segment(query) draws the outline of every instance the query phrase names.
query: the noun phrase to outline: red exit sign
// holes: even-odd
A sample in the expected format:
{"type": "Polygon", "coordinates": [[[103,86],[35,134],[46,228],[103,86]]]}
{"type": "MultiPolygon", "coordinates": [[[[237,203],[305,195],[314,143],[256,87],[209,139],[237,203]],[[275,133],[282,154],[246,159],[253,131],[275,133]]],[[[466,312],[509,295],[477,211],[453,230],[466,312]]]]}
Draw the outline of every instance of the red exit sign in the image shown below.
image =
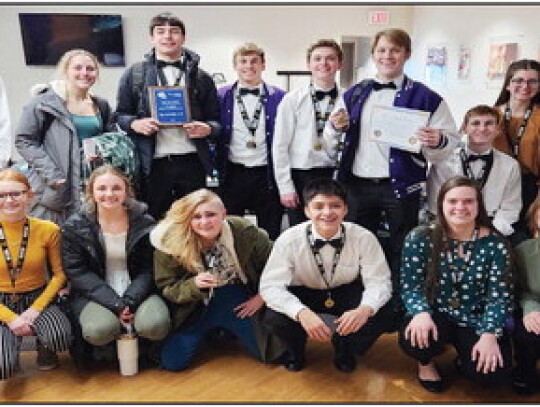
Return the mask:
{"type": "Polygon", "coordinates": [[[368,17],[368,23],[376,25],[387,24],[389,23],[390,15],[391,14],[387,11],[370,11],[368,17]]]}

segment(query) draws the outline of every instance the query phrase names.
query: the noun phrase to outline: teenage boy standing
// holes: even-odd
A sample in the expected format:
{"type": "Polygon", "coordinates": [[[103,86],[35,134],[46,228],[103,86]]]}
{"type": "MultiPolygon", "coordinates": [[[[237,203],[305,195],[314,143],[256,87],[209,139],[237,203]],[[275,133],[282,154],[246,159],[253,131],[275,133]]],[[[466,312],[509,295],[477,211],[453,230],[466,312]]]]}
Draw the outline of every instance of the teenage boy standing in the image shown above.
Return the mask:
{"type": "Polygon", "coordinates": [[[287,229],[276,241],[260,280],[260,293],[268,307],[265,316],[265,321],[271,330],[287,344],[287,353],[283,360],[285,368],[290,371],[300,371],[304,366],[306,341],[308,337],[323,342],[332,342],[335,349],[334,365],[342,372],[352,372],[356,366],[355,353],[363,354],[387,328],[391,307],[385,305],[391,296],[390,271],[378,241],[373,234],[361,226],[343,221],[347,211],[347,199],[345,189],[335,180],[322,178],[309,181],[304,190],[305,214],[310,220],[287,229]]]}
{"type": "MultiPolygon", "coordinates": [[[[335,143],[341,136],[341,131],[346,131],[338,173],[338,179],[343,182],[350,196],[348,219],[376,233],[382,223],[388,222],[390,238],[383,246],[392,271],[394,288],[398,287],[398,271],[402,245],[407,232],[417,225],[421,194],[425,185],[428,162],[436,160],[457,144],[456,127],[450,111],[442,97],[421,83],[408,78],[404,73],[404,66],[411,54],[411,39],[405,31],[398,29],[388,29],[375,34],[371,52],[377,71],[375,80],[365,80],[347,90],[335,109],[325,130],[326,139],[335,143]],[[428,112],[430,116],[427,126],[419,129],[416,134],[422,146],[420,153],[413,153],[374,141],[371,128],[372,114],[376,105],[399,107],[428,112]]],[[[408,138],[415,135],[403,135],[408,138]]]]}
{"type": "Polygon", "coordinates": [[[228,214],[242,216],[246,210],[250,210],[256,215],[258,226],[266,230],[273,241],[280,235],[283,212],[272,168],[271,149],[274,132],[274,123],[278,106],[285,94],[283,90],[262,81],[262,73],[265,69],[265,54],[263,49],[252,43],[246,43],[234,51],[233,58],[234,68],[239,78],[234,84],[221,87],[218,92],[220,101],[222,133],[218,141],[218,158],[219,172],[223,180],[220,192],[226,206],[228,214]]]}
{"type": "Polygon", "coordinates": [[[157,219],[161,218],[173,202],[190,192],[206,186],[206,176],[212,172],[212,165],[208,137],[217,137],[220,131],[219,116],[219,106],[216,87],[211,77],[198,66],[200,58],[196,53],[184,47],[185,35],[185,27],[182,21],[170,13],[161,13],[150,20],[150,38],[153,48],[145,57],[144,61],[135,64],[126,70],[121,79],[117,96],[116,120],[121,128],[133,138],[140,156],[143,174],[145,179],[143,183],[143,197],[149,205],[150,213],[157,219]],[[192,121],[180,127],[160,127],[158,122],[151,116],[148,92],[148,86],[185,86],[187,90],[192,121]]]}
{"type": "Polygon", "coordinates": [[[290,92],[284,98],[278,109],[274,140],[272,147],[275,176],[279,191],[281,202],[287,209],[291,226],[306,220],[303,210],[301,195],[304,185],[312,179],[320,177],[331,178],[334,170],[334,162],[325,149],[323,138],[323,132],[326,122],[336,103],[339,93],[335,79],[337,71],[341,68],[343,56],[340,46],[333,40],[319,40],[307,49],[307,67],[311,74],[310,84],[290,92]]]}

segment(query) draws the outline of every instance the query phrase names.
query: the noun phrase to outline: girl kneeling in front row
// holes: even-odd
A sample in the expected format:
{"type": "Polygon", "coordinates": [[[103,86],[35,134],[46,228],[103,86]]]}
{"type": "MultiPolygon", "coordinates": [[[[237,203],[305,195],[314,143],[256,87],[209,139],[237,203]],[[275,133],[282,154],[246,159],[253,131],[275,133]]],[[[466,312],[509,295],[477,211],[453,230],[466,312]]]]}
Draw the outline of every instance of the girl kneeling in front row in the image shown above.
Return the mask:
{"type": "Polygon", "coordinates": [[[216,328],[224,329],[235,335],[254,357],[263,361],[272,361],[281,355],[284,349],[277,339],[261,326],[261,316],[265,304],[258,292],[259,279],[271,249],[271,242],[266,232],[242,218],[234,216],[226,217],[225,208],[220,198],[210,190],[200,189],[173,203],[165,218],[154,230],[151,235],[152,244],[157,248],[155,255],[155,279],[160,292],[170,303],[173,310],[173,328],[177,331],[164,341],[161,356],[162,367],[174,371],[186,369],[195,357],[198,349],[209,332],[216,328]]]}
{"type": "Polygon", "coordinates": [[[401,294],[409,316],[399,337],[399,342],[405,353],[418,361],[418,380],[427,391],[438,392],[443,391],[443,382],[433,359],[443,351],[445,343],[451,343],[457,350],[456,368],[466,376],[484,384],[500,385],[511,370],[512,358],[510,338],[504,329],[505,322],[511,314],[513,297],[510,279],[510,253],[506,242],[493,228],[484,208],[481,192],[475,181],[457,175],[442,184],[437,203],[437,222],[433,226],[416,228],[407,237],[403,251],[401,273],[401,294]]]}

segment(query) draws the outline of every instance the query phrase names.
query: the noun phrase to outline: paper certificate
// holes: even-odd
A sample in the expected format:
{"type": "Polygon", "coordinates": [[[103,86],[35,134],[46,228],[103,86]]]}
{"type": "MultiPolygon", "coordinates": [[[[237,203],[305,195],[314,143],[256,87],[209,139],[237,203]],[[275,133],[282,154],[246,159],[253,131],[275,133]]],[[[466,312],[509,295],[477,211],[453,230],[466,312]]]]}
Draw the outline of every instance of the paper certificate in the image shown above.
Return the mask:
{"type": "Polygon", "coordinates": [[[178,126],[190,121],[190,117],[189,100],[186,88],[182,86],[160,87],[162,86],[149,86],[148,88],[151,114],[162,126],[178,126]]]}
{"type": "Polygon", "coordinates": [[[388,144],[395,148],[416,153],[420,152],[421,146],[419,138],[415,133],[418,129],[427,125],[431,113],[422,111],[398,107],[393,107],[374,105],[372,113],[370,139],[382,143],[388,144]]]}

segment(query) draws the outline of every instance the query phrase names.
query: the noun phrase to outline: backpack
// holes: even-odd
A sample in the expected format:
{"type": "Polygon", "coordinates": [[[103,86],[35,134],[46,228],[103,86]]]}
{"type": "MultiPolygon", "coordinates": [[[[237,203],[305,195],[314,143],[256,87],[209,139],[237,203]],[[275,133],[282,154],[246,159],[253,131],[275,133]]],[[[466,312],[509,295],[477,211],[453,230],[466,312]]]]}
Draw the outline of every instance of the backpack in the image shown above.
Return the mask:
{"type": "Polygon", "coordinates": [[[111,165],[119,169],[127,176],[135,190],[139,192],[140,180],[140,164],[134,142],[125,134],[121,132],[106,132],[92,138],[95,142],[96,146],[96,152],[100,159],[97,163],[88,163],[88,170],[88,174],[94,169],[100,165],[106,163],[111,165]]]}

